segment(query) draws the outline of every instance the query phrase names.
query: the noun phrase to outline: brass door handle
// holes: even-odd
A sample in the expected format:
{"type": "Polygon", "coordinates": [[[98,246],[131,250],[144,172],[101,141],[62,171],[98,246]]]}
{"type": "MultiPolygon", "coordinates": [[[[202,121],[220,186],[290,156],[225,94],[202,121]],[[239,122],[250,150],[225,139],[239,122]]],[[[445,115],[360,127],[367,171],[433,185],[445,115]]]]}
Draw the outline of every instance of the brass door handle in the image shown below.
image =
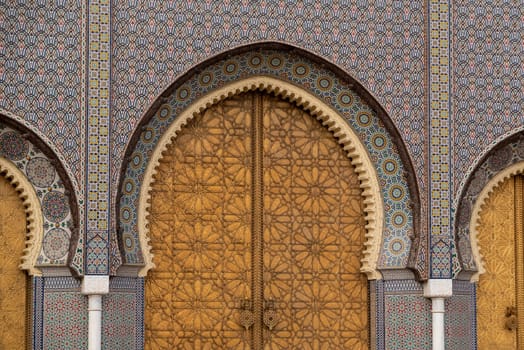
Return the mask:
{"type": "Polygon", "coordinates": [[[252,326],[254,322],[254,318],[252,310],[252,304],[250,300],[244,300],[241,302],[240,323],[246,330],[247,330],[252,326]]]}
{"type": "Polygon", "coordinates": [[[275,308],[275,304],[274,300],[267,300],[269,301],[265,301],[264,306],[263,321],[264,323],[269,329],[271,331],[277,323],[277,316],[275,308]]]}
{"type": "Polygon", "coordinates": [[[508,307],[507,306],[505,315],[506,317],[505,326],[508,330],[512,331],[518,328],[517,311],[516,307],[508,307]]]}

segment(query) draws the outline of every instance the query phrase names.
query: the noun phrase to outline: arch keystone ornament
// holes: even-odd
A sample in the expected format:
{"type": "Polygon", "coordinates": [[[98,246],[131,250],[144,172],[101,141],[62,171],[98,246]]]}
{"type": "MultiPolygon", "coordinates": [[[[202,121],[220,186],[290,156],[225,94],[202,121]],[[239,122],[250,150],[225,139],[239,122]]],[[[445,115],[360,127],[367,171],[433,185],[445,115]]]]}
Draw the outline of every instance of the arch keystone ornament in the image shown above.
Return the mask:
{"type": "Polygon", "coordinates": [[[139,276],[146,276],[148,270],[154,267],[153,257],[150,252],[148,215],[151,203],[151,190],[160,160],[169,145],[173,142],[181,128],[197,115],[214,105],[230,97],[249,91],[260,91],[274,94],[279,97],[294,103],[318,119],[328,130],[332,132],[351,160],[359,179],[362,192],[366,223],[366,235],[365,248],[362,260],[361,272],[365,273],[369,279],[380,279],[381,275],[377,268],[377,263],[384,224],[383,202],[376,172],[373,164],[367,151],[354,131],[340,115],[323,101],[304,90],[287,82],[266,76],[255,76],[231,83],[197,100],[188,108],[182,112],[161,137],[151,157],[144,175],[143,183],[141,187],[138,211],[138,228],[140,235],[140,243],[143,248],[145,266],[139,271],[139,276]]]}

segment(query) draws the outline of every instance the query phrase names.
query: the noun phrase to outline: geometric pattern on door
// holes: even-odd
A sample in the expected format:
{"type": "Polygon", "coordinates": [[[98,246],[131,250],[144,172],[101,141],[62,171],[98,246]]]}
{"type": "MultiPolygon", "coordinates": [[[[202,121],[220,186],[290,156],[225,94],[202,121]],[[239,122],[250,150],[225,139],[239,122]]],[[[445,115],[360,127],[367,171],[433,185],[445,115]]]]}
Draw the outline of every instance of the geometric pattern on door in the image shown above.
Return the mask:
{"type": "Polygon", "coordinates": [[[332,134],[308,113],[291,103],[270,95],[254,92],[227,99],[191,119],[164,152],[152,184],[149,221],[151,244],[156,266],[146,278],[146,349],[264,349],[366,349],[368,345],[368,320],[367,279],[360,271],[366,224],[359,181],[351,161],[332,134]]]}
{"type": "Polygon", "coordinates": [[[28,309],[29,305],[26,301],[27,279],[26,273],[19,268],[26,243],[26,212],[23,201],[11,183],[5,176],[1,174],[0,179],[0,296],[0,349],[26,349],[26,332],[28,309]]]}
{"type": "Polygon", "coordinates": [[[485,271],[479,278],[477,289],[477,320],[478,348],[482,350],[487,349],[517,349],[517,343],[521,344],[524,334],[524,329],[510,329],[512,321],[522,324],[522,293],[522,286],[524,282],[522,261],[524,253],[522,249],[523,233],[523,203],[524,199],[523,186],[524,178],[520,175],[507,178],[492,190],[489,196],[483,203],[477,224],[477,237],[485,271]],[[513,310],[508,309],[512,307],[517,307],[513,310]]]}

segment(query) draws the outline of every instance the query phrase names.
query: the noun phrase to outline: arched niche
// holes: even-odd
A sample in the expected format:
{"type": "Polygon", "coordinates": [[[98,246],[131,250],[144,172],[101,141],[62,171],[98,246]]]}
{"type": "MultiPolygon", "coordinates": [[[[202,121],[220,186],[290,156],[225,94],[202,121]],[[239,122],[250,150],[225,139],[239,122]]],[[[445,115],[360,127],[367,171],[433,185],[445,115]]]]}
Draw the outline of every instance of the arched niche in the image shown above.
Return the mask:
{"type": "Polygon", "coordinates": [[[460,197],[455,224],[456,238],[462,275],[472,281],[478,281],[479,276],[484,272],[482,257],[482,253],[479,249],[477,234],[481,209],[492,192],[503,182],[512,176],[524,173],[524,133],[520,132],[509,137],[495,145],[479,162],[468,178],[460,197]]]}
{"type": "Polygon", "coordinates": [[[4,114],[0,114],[0,170],[15,188],[19,194],[25,206],[28,221],[26,241],[26,247],[21,258],[20,268],[28,271],[30,275],[45,275],[47,270],[54,274],[83,274],[83,254],[79,254],[76,248],[79,243],[78,230],[78,217],[75,197],[72,185],[63,167],[49,147],[33,132],[16,123],[4,114]]]}
{"type": "MultiPolygon", "coordinates": [[[[233,53],[220,55],[186,73],[157,99],[143,119],[128,146],[120,180],[118,206],[119,240],[125,266],[143,276],[152,265],[152,257],[149,251],[147,229],[148,191],[155,167],[164,148],[176,134],[180,127],[195,114],[232,95],[251,90],[262,90],[271,92],[295,103],[321,120],[331,130],[348,152],[361,178],[363,193],[366,201],[367,229],[365,256],[362,262],[362,270],[371,279],[381,278],[381,270],[400,270],[408,268],[408,260],[419,248],[411,244],[418,231],[418,193],[411,164],[397,131],[386,114],[373,97],[340,69],[316,58],[305,51],[279,44],[271,43],[240,48],[233,53]]],[[[415,259],[415,265],[425,267],[415,259]]]]}

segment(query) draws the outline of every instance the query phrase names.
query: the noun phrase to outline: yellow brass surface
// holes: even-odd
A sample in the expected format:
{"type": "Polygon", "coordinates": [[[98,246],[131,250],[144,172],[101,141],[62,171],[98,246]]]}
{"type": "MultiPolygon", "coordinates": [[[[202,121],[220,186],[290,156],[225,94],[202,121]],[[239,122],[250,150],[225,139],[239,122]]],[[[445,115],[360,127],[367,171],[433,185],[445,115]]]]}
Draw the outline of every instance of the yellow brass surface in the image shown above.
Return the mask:
{"type": "Polygon", "coordinates": [[[291,103],[261,93],[249,93],[230,98],[210,108],[184,126],[161,160],[151,194],[150,236],[156,267],[146,280],[146,349],[368,349],[367,300],[367,279],[360,271],[365,229],[364,211],[359,183],[354,168],[335,138],[314,118],[291,103]],[[241,316],[246,309],[247,299],[252,307],[254,325],[247,327],[241,316]],[[276,323],[270,328],[264,325],[264,311],[274,310],[276,323]]]}
{"type": "Polygon", "coordinates": [[[482,350],[503,349],[517,349],[516,331],[506,330],[506,308],[510,305],[516,305],[515,272],[515,235],[516,231],[515,204],[515,178],[510,178],[501,184],[488,198],[480,215],[480,223],[478,231],[478,236],[481,253],[484,257],[486,272],[480,276],[477,292],[477,320],[478,348],[482,350]]]}
{"type": "Polygon", "coordinates": [[[24,206],[16,191],[4,176],[0,176],[0,292],[0,349],[25,349],[27,311],[26,310],[26,273],[19,269],[20,261],[25,246],[26,234],[26,215],[24,206]]]}

